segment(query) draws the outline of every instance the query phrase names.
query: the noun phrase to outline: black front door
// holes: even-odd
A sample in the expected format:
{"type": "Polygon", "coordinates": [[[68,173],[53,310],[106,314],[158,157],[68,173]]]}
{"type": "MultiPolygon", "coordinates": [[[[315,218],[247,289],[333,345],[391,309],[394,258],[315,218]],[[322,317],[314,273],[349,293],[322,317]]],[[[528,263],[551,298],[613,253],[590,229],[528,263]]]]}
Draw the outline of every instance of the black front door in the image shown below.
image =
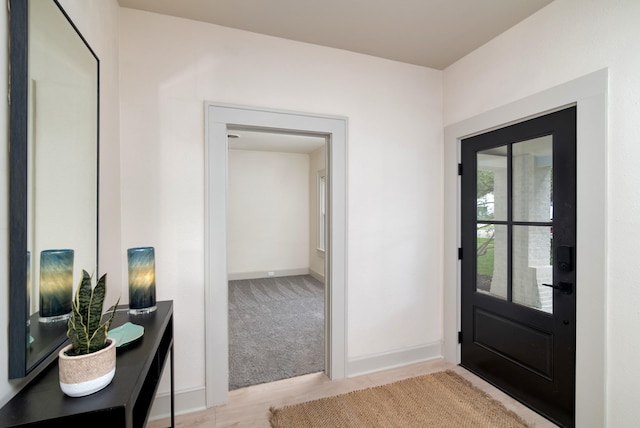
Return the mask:
{"type": "Polygon", "coordinates": [[[574,426],[576,300],[577,286],[575,282],[576,248],[576,108],[572,107],[540,117],[466,139],[462,141],[462,198],[461,205],[462,255],[462,336],[461,365],[488,381],[561,426],[574,426]]]}

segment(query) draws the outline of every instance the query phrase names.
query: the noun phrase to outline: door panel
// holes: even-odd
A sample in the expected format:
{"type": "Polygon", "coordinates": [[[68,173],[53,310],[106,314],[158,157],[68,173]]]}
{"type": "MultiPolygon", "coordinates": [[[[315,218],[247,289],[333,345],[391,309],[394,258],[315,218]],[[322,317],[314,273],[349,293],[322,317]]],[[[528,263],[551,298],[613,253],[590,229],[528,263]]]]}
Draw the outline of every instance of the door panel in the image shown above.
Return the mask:
{"type": "Polygon", "coordinates": [[[512,320],[504,316],[491,313],[475,306],[474,311],[474,343],[513,362],[550,379],[552,375],[552,348],[553,336],[548,332],[532,328],[516,320],[512,320]]]}
{"type": "Polygon", "coordinates": [[[576,109],[573,107],[477,136],[462,141],[462,244],[464,257],[462,261],[462,366],[479,375],[561,426],[574,426],[575,376],[575,264],[576,138],[575,125],[576,109]]]}

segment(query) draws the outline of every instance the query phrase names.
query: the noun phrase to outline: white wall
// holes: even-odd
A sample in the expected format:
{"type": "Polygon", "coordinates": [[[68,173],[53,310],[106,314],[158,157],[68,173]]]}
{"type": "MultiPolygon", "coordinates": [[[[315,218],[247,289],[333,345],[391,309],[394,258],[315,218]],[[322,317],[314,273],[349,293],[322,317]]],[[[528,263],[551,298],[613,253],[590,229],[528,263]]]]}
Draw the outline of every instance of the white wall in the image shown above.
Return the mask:
{"type": "Polygon", "coordinates": [[[377,58],[254,34],[199,22],[121,8],[120,59],[123,208],[123,244],[144,243],[156,245],[158,298],[174,300],[176,340],[176,391],[200,390],[204,385],[204,250],[204,136],[203,101],[219,102],[349,117],[348,164],[348,359],[406,351],[440,342],[442,332],[442,262],[441,255],[442,145],[442,107],[441,72],[377,58]]]}
{"type": "MultiPolygon", "coordinates": [[[[636,260],[640,218],[640,176],[637,165],[640,154],[640,131],[636,125],[640,107],[640,56],[636,54],[640,41],[640,2],[632,0],[609,2],[594,0],[556,0],[536,14],[451,66],[444,73],[445,102],[444,123],[448,125],[606,67],[609,71],[608,144],[608,196],[604,203],[609,214],[607,252],[607,299],[603,303],[607,311],[606,342],[607,426],[634,426],[640,417],[640,408],[637,404],[637,386],[640,382],[640,369],[637,364],[640,354],[640,341],[635,340],[634,329],[640,322],[640,289],[637,285],[640,267],[636,260]]],[[[603,287],[603,284],[582,283],[575,287],[603,287]]],[[[581,188],[578,182],[578,193],[588,196],[589,189],[581,188]]],[[[578,151],[587,150],[578,141],[578,151]]],[[[590,355],[578,355],[578,359],[588,359],[590,355]]]]}
{"type": "MultiPolygon", "coordinates": [[[[119,157],[118,52],[118,12],[119,6],[116,0],[89,2],[82,0],[61,0],[60,2],[101,61],[100,114],[101,125],[100,138],[101,177],[100,186],[100,227],[99,260],[101,272],[109,272],[109,292],[106,303],[114,303],[122,290],[118,281],[122,267],[120,256],[120,202],[119,157]]],[[[7,150],[0,150],[0,241],[6,244],[4,254],[8,254],[8,198],[7,189],[8,169],[7,150]]],[[[4,284],[0,297],[0,309],[4,316],[0,318],[0,367],[8,368],[7,330],[8,326],[8,287],[4,284]]],[[[0,56],[0,69],[7,70],[8,54],[7,47],[8,28],[6,7],[0,15],[0,45],[2,49],[0,56]]],[[[4,404],[22,385],[24,380],[8,381],[4,375],[0,375],[0,404],[4,404]]],[[[0,103],[0,127],[8,137],[8,111],[6,103],[0,103]]],[[[0,259],[0,278],[4,278],[2,282],[8,285],[8,258],[4,257],[0,259]]],[[[0,84],[3,99],[6,99],[7,73],[0,73],[0,84]]],[[[8,374],[8,369],[0,372],[8,374]]]]}
{"type": "Polygon", "coordinates": [[[308,186],[309,166],[309,154],[240,150],[228,150],[228,211],[227,242],[228,274],[243,278],[247,274],[262,274],[266,277],[268,271],[306,270],[309,266],[309,259],[307,250],[309,243],[309,190],[308,186]]]}
{"type": "Polygon", "coordinates": [[[326,157],[325,152],[325,147],[322,147],[309,154],[309,178],[308,182],[309,190],[309,249],[309,267],[316,277],[324,277],[325,273],[325,261],[324,252],[318,250],[318,223],[319,219],[318,210],[318,172],[326,169],[325,162],[326,157]]]}

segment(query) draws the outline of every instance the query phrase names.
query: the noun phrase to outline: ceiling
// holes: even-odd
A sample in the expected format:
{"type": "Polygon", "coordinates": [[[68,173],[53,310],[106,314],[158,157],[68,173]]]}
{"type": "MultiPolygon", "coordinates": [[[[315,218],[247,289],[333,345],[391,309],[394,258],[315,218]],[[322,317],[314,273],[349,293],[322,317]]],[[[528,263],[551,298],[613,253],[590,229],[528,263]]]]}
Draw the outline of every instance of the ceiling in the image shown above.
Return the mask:
{"type": "Polygon", "coordinates": [[[118,0],[121,6],[201,21],[263,34],[356,52],[393,60],[442,70],[553,1],[551,0],[191,0],[118,0]]]}
{"type": "Polygon", "coordinates": [[[308,154],[324,146],[326,140],[324,136],[310,135],[304,135],[292,133],[280,132],[257,129],[238,129],[230,128],[228,132],[228,139],[229,149],[279,152],[286,153],[297,153],[308,154]]]}

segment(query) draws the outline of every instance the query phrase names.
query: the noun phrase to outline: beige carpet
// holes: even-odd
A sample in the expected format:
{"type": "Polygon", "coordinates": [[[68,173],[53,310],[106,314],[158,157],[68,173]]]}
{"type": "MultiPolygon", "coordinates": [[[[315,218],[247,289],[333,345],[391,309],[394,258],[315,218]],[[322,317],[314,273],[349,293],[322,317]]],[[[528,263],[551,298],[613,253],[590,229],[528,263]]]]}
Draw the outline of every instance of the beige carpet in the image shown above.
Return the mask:
{"type": "Polygon", "coordinates": [[[270,408],[270,423],[273,428],[326,427],[382,427],[386,428],[425,427],[529,427],[522,419],[451,370],[394,382],[390,384],[276,409],[270,408]]]}

